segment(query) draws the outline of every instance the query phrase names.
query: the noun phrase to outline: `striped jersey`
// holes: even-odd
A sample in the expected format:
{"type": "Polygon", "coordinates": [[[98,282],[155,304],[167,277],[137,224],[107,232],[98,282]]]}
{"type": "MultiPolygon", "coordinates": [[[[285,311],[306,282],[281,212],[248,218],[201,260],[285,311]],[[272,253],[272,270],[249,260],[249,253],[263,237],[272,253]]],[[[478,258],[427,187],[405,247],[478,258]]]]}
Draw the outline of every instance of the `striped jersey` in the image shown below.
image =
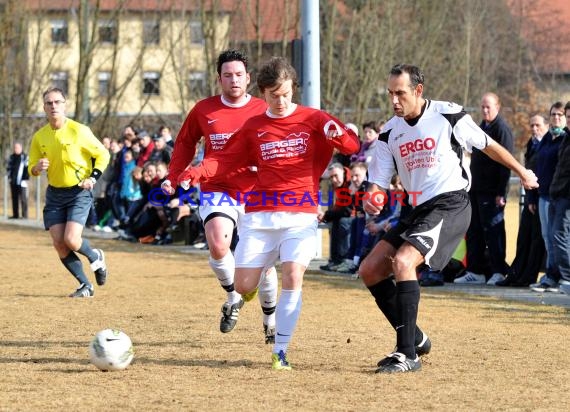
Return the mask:
{"type": "Polygon", "coordinates": [[[482,150],[493,141],[458,104],[449,102],[426,100],[422,112],[418,118],[408,121],[401,117],[394,116],[384,126],[380,134],[369,169],[369,181],[383,188],[388,188],[393,174],[398,172],[403,186],[409,194],[411,205],[416,206],[440,194],[464,189],[469,190],[471,179],[469,169],[463,162],[463,148],[470,152],[475,148],[482,150]]]}
{"type": "MultiPolygon", "coordinates": [[[[247,101],[240,105],[234,105],[224,100],[220,94],[199,101],[189,113],[177,136],[167,178],[175,185],[178,177],[191,163],[195,156],[199,142],[204,136],[204,159],[209,158],[213,153],[222,152],[227,143],[248,118],[265,112],[267,105],[264,100],[248,95],[247,101]]],[[[238,169],[232,170],[225,175],[217,176],[200,185],[201,192],[223,192],[234,198],[237,192],[250,190],[256,179],[256,174],[251,168],[244,165],[238,169]]]]}

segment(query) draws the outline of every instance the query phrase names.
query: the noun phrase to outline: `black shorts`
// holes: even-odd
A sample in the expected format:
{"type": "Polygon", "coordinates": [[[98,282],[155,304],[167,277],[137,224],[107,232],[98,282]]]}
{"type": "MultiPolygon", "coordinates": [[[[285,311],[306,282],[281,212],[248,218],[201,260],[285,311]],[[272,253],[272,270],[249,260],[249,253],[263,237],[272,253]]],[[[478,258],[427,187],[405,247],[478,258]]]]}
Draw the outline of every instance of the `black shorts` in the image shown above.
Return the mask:
{"type": "Polygon", "coordinates": [[[406,241],[413,245],[425,258],[425,263],[434,270],[441,270],[447,265],[458,245],[465,235],[469,226],[471,218],[471,208],[468,193],[462,190],[439,195],[416,207],[382,238],[397,249],[406,241]]]}
{"type": "Polygon", "coordinates": [[[92,191],[86,190],[78,186],[66,188],[56,188],[52,186],[48,186],[46,193],[46,199],[43,211],[44,223],[45,230],[49,230],[51,226],[72,221],[76,222],[84,226],[93,202],[93,195],[92,191]]]}

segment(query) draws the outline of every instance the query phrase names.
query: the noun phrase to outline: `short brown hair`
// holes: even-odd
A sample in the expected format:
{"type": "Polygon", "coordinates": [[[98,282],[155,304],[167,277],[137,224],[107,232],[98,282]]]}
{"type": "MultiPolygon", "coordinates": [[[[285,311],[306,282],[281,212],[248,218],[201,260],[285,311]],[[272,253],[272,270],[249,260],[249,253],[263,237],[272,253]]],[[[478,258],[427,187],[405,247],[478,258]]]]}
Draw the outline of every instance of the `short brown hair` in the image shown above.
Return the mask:
{"type": "Polygon", "coordinates": [[[257,76],[257,84],[261,93],[264,93],[265,89],[268,88],[278,87],[288,80],[292,80],[293,91],[295,91],[297,84],[297,73],[291,64],[283,57],[273,57],[261,67],[257,76]]]}

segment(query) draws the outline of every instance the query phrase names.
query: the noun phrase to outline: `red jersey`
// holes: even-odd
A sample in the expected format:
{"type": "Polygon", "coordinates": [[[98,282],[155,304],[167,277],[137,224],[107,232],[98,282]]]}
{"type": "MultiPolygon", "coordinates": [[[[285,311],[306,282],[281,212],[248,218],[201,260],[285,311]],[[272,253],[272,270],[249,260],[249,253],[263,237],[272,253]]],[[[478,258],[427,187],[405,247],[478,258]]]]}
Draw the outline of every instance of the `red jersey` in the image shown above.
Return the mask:
{"type": "Polygon", "coordinates": [[[244,204],[247,212],[268,211],[282,211],[316,213],[319,202],[319,184],[321,176],[329,163],[335,147],[343,154],[357,153],[360,146],[358,136],[337,119],[323,111],[298,105],[291,115],[284,117],[274,118],[265,113],[251,118],[245,122],[242,128],[237,132],[224,149],[223,156],[215,155],[205,160],[195,169],[200,181],[208,181],[227,174],[246,165],[257,165],[257,179],[251,192],[241,192],[234,198],[244,204]],[[343,134],[339,137],[331,140],[326,138],[325,128],[329,127],[331,121],[337,124],[343,134]]]}
{"type": "MultiPolygon", "coordinates": [[[[220,94],[199,101],[190,112],[177,136],[167,178],[175,185],[179,175],[194,159],[199,141],[203,136],[205,142],[204,159],[208,159],[213,153],[223,152],[226,144],[232,136],[243,124],[248,118],[265,112],[267,105],[264,100],[251,96],[248,102],[242,106],[234,106],[223,102],[220,94]]],[[[223,192],[235,198],[236,193],[251,190],[256,180],[256,173],[251,170],[250,165],[244,165],[211,179],[201,185],[201,192],[223,192]]]]}

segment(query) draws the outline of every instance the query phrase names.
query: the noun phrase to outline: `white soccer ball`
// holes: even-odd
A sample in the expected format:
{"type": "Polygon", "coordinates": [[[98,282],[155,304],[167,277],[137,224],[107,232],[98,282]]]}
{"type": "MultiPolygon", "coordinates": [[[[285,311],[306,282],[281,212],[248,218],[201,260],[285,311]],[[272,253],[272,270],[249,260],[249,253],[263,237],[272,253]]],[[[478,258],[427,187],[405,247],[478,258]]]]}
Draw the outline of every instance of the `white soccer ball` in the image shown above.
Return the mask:
{"type": "Polygon", "coordinates": [[[89,345],[90,360],[96,367],[103,371],[113,371],[125,369],[131,362],[134,356],[134,352],[131,340],[124,332],[116,329],[106,329],[97,333],[89,345]]]}

